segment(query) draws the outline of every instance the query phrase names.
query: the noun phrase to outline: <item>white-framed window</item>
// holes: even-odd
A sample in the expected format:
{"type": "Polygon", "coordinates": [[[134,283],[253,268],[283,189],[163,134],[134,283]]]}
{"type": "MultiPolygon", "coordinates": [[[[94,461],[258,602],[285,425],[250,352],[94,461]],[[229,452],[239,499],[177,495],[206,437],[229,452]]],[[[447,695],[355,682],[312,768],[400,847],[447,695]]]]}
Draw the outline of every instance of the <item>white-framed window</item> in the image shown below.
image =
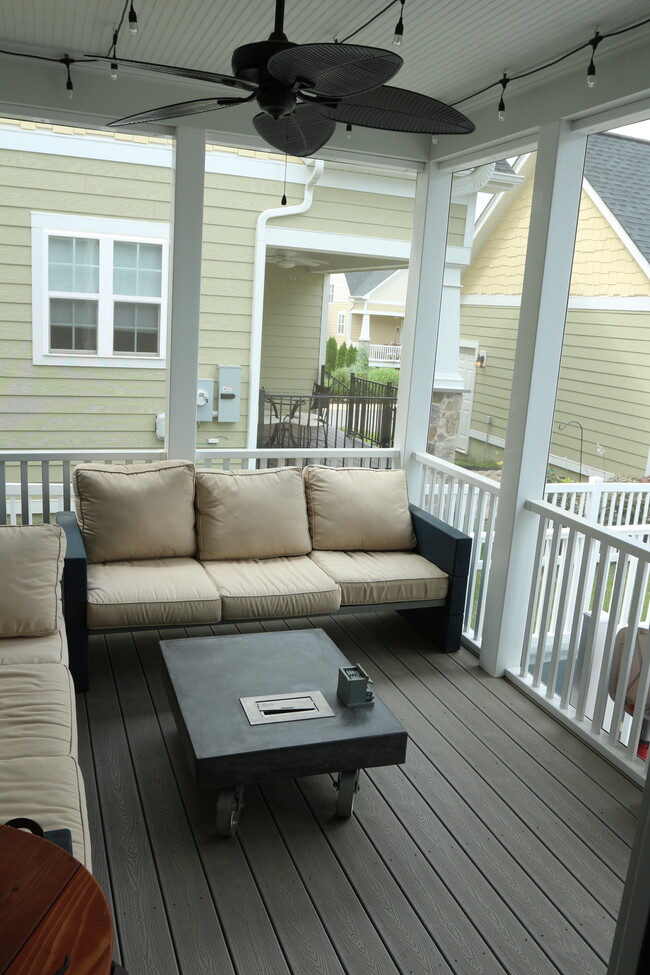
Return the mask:
{"type": "Polygon", "coordinates": [[[32,212],[32,271],[33,363],[37,365],[86,365],[115,367],[164,368],[166,344],[169,228],[164,223],[32,212]]]}
{"type": "Polygon", "coordinates": [[[345,335],[346,319],[346,312],[339,312],[337,322],[337,335],[345,335]]]}
{"type": "Polygon", "coordinates": [[[328,301],[330,304],[334,302],[334,298],[335,286],[334,282],[330,282],[329,285],[328,297],[328,301]]]}

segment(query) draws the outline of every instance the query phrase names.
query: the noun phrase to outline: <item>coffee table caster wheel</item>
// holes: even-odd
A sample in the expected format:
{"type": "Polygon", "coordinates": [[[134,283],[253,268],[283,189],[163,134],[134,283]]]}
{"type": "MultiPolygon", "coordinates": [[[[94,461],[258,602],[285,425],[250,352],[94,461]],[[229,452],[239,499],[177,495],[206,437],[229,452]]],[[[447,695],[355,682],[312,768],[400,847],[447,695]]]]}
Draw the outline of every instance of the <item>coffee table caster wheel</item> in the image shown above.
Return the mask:
{"type": "Polygon", "coordinates": [[[238,786],[222,790],[218,793],[216,805],[216,829],[218,834],[225,837],[234,836],[237,830],[240,815],[243,804],[243,786],[238,786]]]}
{"type": "Polygon", "coordinates": [[[338,778],[336,785],[338,792],[338,796],[336,808],[336,814],[341,817],[349,818],[353,811],[355,795],[359,787],[359,770],[353,770],[340,772],[338,778]]]}

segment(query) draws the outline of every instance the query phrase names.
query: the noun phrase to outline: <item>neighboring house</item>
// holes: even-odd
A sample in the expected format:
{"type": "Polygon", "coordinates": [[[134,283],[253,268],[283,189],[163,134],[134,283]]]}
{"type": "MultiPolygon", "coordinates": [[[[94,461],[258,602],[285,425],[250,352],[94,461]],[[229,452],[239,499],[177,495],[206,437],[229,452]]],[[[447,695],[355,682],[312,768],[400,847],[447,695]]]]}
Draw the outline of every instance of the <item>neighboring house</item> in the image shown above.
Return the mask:
{"type": "Polygon", "coordinates": [[[401,332],[403,324],[408,274],[407,269],[349,272],[339,275],[332,275],[333,295],[328,318],[328,336],[335,336],[339,345],[343,343],[357,345],[362,341],[368,345],[369,363],[374,366],[385,365],[400,368],[401,332]]]}
{"type": "MultiPolygon", "coordinates": [[[[556,422],[550,462],[574,474],[579,471],[581,447],[583,475],[610,473],[639,476],[648,473],[648,453],[650,446],[650,160],[650,143],[610,133],[589,137],[556,411],[556,422]],[[570,423],[560,432],[559,424],[570,423]]],[[[473,358],[482,357],[483,368],[476,368],[471,414],[470,455],[480,460],[504,448],[535,164],[534,154],[521,162],[524,184],[488,207],[478,222],[471,263],[462,275],[461,336],[473,358]]]]}
{"type": "MultiPolygon", "coordinates": [[[[165,139],[4,120],[0,152],[4,190],[0,204],[0,410],[0,448],[24,449],[105,448],[159,448],[156,418],[166,410],[166,344],[169,325],[167,263],[172,190],[172,144],[165,139]]],[[[219,400],[204,405],[207,417],[196,432],[199,447],[217,438],[222,446],[243,447],[256,417],[256,385],[279,391],[310,392],[325,354],[330,270],[408,261],[415,180],[413,174],[382,175],[353,172],[328,164],[288,160],[286,210],[279,207],[285,173],[284,160],[269,153],[210,146],[206,153],[199,377],[217,383],[220,366],[235,367],[241,377],[241,400],[236,418],[224,422],[209,418],[219,400]],[[292,212],[305,198],[307,179],[314,177],[313,200],[306,212],[292,212]],[[308,260],[287,260],[287,246],[308,260]]]]}

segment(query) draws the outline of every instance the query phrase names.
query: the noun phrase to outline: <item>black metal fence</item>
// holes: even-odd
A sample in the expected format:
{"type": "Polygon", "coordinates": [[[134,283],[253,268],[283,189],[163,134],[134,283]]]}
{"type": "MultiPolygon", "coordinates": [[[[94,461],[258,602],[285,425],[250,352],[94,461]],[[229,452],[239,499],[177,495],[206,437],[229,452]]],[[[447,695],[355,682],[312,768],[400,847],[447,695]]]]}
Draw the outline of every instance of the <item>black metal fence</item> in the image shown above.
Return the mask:
{"type": "Polygon", "coordinates": [[[275,447],[281,448],[298,447],[392,447],[394,440],[396,395],[365,395],[358,393],[333,394],[327,387],[316,385],[311,396],[292,393],[273,393],[260,389],[258,425],[258,448],[275,447]]]}

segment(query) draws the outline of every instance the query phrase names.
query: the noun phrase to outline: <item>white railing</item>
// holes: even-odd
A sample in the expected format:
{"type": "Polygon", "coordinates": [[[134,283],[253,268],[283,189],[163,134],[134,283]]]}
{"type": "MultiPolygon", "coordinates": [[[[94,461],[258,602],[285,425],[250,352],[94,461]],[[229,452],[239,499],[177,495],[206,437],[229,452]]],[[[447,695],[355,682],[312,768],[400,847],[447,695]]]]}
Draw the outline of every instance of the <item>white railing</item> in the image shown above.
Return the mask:
{"type": "Polygon", "coordinates": [[[626,714],[625,699],[631,671],[633,651],[639,627],[648,625],[650,546],[634,539],[632,535],[647,537],[647,529],[608,529],[544,502],[527,501],[526,508],[539,516],[539,522],[524,642],[519,671],[510,671],[508,676],[539,698],[546,706],[638,782],[645,780],[646,763],[636,755],[644,719],[645,705],[650,685],[650,654],[646,653],[638,682],[634,715],[626,714]],[[609,693],[613,667],[615,639],[624,626],[628,629],[617,671],[618,689],[613,699],[609,693]]]}
{"type": "Polygon", "coordinates": [[[605,482],[601,477],[591,477],[588,483],[580,484],[572,483],[547,485],[545,498],[550,503],[569,513],[584,517],[601,525],[615,527],[646,525],[650,523],[650,483],[642,482],[625,483],[605,482]]]}
{"type": "MultiPolygon", "coordinates": [[[[89,462],[120,464],[147,463],[167,459],[165,450],[125,450],[39,451],[22,452],[0,451],[0,524],[29,524],[35,521],[50,521],[58,510],[70,510],[74,504],[71,486],[73,469],[78,463],[89,462]]],[[[400,451],[392,448],[336,449],[313,449],[293,448],[281,450],[224,450],[202,449],[196,451],[196,466],[228,470],[245,467],[298,466],[314,463],[359,466],[376,466],[385,467],[400,466],[400,451]]]]}
{"type": "Polygon", "coordinates": [[[471,536],[473,541],[463,628],[464,639],[476,649],[480,648],[486,595],[488,589],[494,528],[500,487],[499,483],[428,454],[415,453],[412,458],[421,465],[420,485],[414,496],[418,505],[437,517],[471,536]]]}
{"type": "Polygon", "coordinates": [[[401,363],[401,345],[390,345],[370,344],[368,351],[368,360],[370,365],[375,366],[389,366],[399,368],[401,363]]]}

